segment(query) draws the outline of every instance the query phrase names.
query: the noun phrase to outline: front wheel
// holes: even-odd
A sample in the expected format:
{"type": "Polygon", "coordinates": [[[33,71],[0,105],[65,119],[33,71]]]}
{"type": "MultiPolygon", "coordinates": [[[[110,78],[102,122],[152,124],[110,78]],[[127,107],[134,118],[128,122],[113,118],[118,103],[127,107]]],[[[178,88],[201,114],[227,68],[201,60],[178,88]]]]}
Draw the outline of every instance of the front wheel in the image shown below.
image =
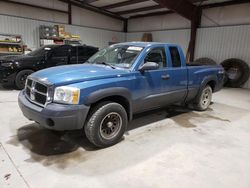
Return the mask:
{"type": "Polygon", "coordinates": [[[212,88],[210,86],[206,86],[197,97],[197,101],[195,102],[193,106],[195,110],[201,111],[205,111],[209,106],[211,104],[212,98],[212,88]]]}
{"type": "Polygon", "coordinates": [[[120,141],[127,127],[127,114],[124,108],[120,104],[112,102],[103,102],[105,103],[101,103],[94,108],[90,114],[90,116],[87,123],[84,128],[85,129],[85,133],[90,142],[96,146],[101,148],[106,147],[112,146],[120,141]]]}
{"type": "Polygon", "coordinates": [[[18,87],[16,88],[20,90],[24,88],[25,87],[25,83],[28,76],[34,72],[35,71],[29,70],[23,70],[19,72],[18,72],[15,79],[15,86],[18,87]]]}

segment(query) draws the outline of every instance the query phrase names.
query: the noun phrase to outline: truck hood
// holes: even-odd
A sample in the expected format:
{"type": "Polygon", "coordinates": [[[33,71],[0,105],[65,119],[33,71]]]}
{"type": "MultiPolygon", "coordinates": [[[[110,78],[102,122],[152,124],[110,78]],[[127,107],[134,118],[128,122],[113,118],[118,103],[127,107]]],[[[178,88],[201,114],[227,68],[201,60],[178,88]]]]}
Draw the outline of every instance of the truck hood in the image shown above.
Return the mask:
{"type": "Polygon", "coordinates": [[[11,61],[17,59],[21,56],[24,56],[22,55],[8,55],[0,57],[0,60],[5,61],[11,61]]]}
{"type": "Polygon", "coordinates": [[[85,81],[101,79],[117,77],[125,76],[125,74],[129,73],[129,70],[119,69],[112,69],[111,67],[102,65],[97,65],[89,64],[85,64],[60,66],[46,69],[33,73],[30,77],[37,79],[45,83],[51,84],[56,86],[67,85],[71,84],[85,81]]]}
{"type": "Polygon", "coordinates": [[[0,62],[27,62],[41,58],[42,57],[37,57],[26,55],[7,55],[9,56],[4,56],[0,57],[0,62]]]}

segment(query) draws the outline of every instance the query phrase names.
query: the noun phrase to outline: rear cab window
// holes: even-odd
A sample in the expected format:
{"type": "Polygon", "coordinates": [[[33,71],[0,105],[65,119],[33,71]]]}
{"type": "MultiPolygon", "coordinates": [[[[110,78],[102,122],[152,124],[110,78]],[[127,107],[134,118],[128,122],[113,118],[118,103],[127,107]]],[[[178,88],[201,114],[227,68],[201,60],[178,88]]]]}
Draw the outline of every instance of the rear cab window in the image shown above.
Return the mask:
{"type": "Polygon", "coordinates": [[[171,57],[172,65],[172,67],[181,67],[181,65],[182,67],[180,54],[178,48],[174,46],[170,46],[169,49],[171,57]]]}

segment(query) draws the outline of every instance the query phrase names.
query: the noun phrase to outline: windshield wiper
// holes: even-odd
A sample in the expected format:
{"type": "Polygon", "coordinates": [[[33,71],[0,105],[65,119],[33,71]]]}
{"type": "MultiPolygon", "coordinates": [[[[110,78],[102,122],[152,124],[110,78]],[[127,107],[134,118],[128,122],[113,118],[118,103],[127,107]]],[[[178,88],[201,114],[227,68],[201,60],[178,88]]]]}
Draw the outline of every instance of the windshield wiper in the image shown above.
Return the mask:
{"type": "Polygon", "coordinates": [[[109,66],[113,69],[116,69],[116,67],[108,63],[104,62],[96,62],[96,64],[100,64],[104,65],[109,66]]]}

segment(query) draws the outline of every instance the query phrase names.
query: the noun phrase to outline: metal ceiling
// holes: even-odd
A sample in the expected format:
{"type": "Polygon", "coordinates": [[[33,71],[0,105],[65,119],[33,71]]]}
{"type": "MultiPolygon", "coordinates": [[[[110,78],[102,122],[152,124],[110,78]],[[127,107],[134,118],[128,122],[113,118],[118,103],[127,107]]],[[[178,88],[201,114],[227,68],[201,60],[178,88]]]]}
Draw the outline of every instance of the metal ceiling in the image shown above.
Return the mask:
{"type": "MultiPolygon", "coordinates": [[[[173,11],[171,11],[165,7],[164,7],[155,1],[153,0],[100,0],[70,0],[77,3],[88,6],[92,6],[98,9],[99,10],[107,11],[113,14],[121,17],[126,19],[129,18],[145,16],[155,15],[169,13],[173,11]]],[[[204,6],[205,8],[209,5],[215,6],[217,3],[217,5],[230,4],[234,4],[243,2],[247,2],[247,0],[194,0],[185,0],[197,6],[204,6]]],[[[182,0],[180,0],[180,5],[182,2],[182,0]]]]}

